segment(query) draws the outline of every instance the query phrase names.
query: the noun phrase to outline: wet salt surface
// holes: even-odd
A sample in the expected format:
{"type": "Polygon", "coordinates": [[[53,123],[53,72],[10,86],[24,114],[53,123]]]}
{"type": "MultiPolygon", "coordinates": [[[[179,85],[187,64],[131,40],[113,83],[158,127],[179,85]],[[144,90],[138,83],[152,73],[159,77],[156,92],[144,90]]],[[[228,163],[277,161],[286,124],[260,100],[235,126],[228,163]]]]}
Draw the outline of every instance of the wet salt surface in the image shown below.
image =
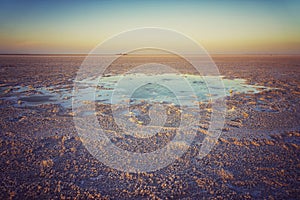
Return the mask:
{"type": "MultiPolygon", "coordinates": [[[[207,102],[211,99],[215,99],[221,97],[222,91],[228,96],[232,94],[245,93],[258,93],[261,91],[272,89],[262,86],[252,85],[248,85],[245,79],[228,79],[221,77],[216,78],[221,78],[225,87],[221,88],[210,84],[210,87],[214,88],[215,93],[211,94],[208,89],[206,81],[214,80],[216,77],[205,77],[193,75],[186,75],[166,74],[153,76],[142,74],[131,74],[125,76],[129,80],[135,80],[137,85],[136,90],[129,96],[130,100],[130,103],[145,101],[154,102],[179,104],[178,99],[181,99],[181,102],[186,103],[192,103],[196,97],[201,102],[207,102]],[[171,84],[177,87],[177,95],[170,89],[163,84],[171,84]],[[187,87],[194,92],[195,96],[186,96],[186,92],[185,90],[187,87]],[[183,86],[179,84],[182,79],[186,81],[187,85],[183,86]],[[143,83],[149,80],[149,84],[139,85],[141,79],[143,83]]],[[[14,107],[23,107],[38,106],[48,104],[56,104],[61,106],[66,109],[72,108],[72,95],[77,94],[76,98],[80,100],[79,104],[73,106],[80,106],[94,101],[106,104],[113,104],[117,102],[127,102],[128,100],[126,95],[128,87],[124,82],[118,82],[125,77],[121,75],[117,76],[101,77],[101,79],[87,79],[80,81],[80,94],[78,94],[76,90],[73,94],[73,86],[65,85],[35,88],[28,86],[20,86],[8,87],[4,86],[0,87],[1,93],[0,99],[11,101],[14,107]],[[121,92],[117,95],[115,94],[116,88],[121,92]],[[117,101],[111,100],[114,98],[121,98],[117,101]]],[[[262,111],[258,106],[258,111],[262,111]]]]}

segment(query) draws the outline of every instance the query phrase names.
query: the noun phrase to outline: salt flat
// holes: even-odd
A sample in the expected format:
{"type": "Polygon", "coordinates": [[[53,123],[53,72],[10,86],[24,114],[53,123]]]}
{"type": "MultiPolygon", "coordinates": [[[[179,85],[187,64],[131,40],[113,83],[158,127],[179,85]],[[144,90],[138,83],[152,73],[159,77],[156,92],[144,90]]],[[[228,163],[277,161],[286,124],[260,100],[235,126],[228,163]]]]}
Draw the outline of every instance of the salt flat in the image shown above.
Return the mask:
{"type": "MultiPolygon", "coordinates": [[[[77,133],[73,120],[74,113],[71,104],[73,86],[76,74],[85,56],[34,56],[0,55],[0,109],[1,117],[0,122],[1,130],[0,145],[1,161],[1,199],[9,198],[9,196],[30,198],[38,196],[42,198],[101,198],[105,199],[136,198],[210,198],[214,197],[233,198],[263,198],[296,199],[299,192],[299,178],[300,98],[300,56],[294,55],[216,55],[212,57],[219,70],[226,87],[226,109],[225,124],[220,137],[211,152],[202,159],[197,159],[200,143],[194,142],[186,153],[176,161],[165,168],[153,172],[135,173],[127,173],[110,168],[93,157],[86,149],[77,133]]],[[[180,124],[180,107],[175,103],[169,105],[168,99],[164,102],[168,113],[164,130],[149,138],[135,138],[133,134],[120,131],[114,122],[109,103],[99,96],[95,113],[85,113],[85,115],[95,115],[112,142],[117,146],[127,151],[146,153],[164,147],[174,136],[176,127],[180,124]]],[[[197,87],[200,83],[197,78],[197,72],[180,58],[157,56],[150,57],[136,56],[124,56],[108,67],[106,80],[111,80],[135,66],[151,61],[169,65],[189,77],[192,85],[197,87]]],[[[197,134],[195,141],[201,141],[208,133],[211,114],[211,104],[205,99],[199,100],[200,118],[195,130],[197,134]]],[[[141,126],[151,123],[147,114],[150,108],[147,102],[132,102],[131,115],[127,117],[141,126]]],[[[151,92],[162,91],[169,97],[169,92],[159,88],[147,87],[135,94],[136,99],[143,99],[148,93],[139,96],[145,89],[151,92]]],[[[111,87],[106,88],[100,84],[98,91],[100,95],[110,91],[111,87]]],[[[89,100],[81,105],[89,106],[89,100]]]]}

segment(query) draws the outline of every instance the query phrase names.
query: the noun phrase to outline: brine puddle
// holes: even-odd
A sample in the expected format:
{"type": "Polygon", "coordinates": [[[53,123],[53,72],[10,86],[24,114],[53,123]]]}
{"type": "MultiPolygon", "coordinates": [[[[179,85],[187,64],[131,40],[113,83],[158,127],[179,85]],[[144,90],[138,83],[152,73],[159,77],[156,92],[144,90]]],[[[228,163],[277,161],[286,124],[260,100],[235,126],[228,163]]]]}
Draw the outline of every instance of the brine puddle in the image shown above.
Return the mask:
{"type": "MultiPolygon", "coordinates": [[[[130,96],[122,95],[122,90],[125,94],[128,86],[125,81],[120,82],[120,80],[124,79],[124,75],[109,76],[98,79],[94,78],[85,79],[80,81],[80,96],[75,97],[81,101],[72,106],[80,106],[95,102],[99,102],[105,104],[112,104],[120,102],[134,103],[146,101],[151,102],[168,103],[179,104],[178,99],[187,104],[196,99],[200,102],[206,102],[212,99],[221,97],[220,94],[224,94],[224,89],[226,96],[237,93],[257,93],[261,91],[271,89],[266,87],[246,84],[246,79],[228,79],[221,77],[224,84],[224,88],[215,88],[213,94],[210,93],[207,86],[206,81],[214,79],[216,77],[207,76],[168,74],[155,75],[137,74],[130,74],[125,76],[129,80],[133,80],[147,82],[147,79],[152,81],[150,83],[137,86],[130,96]],[[185,87],[184,88],[179,80],[185,80],[193,91],[193,96],[186,94],[185,87]],[[165,85],[171,84],[176,87],[178,92],[176,94],[165,85]],[[160,84],[156,84],[156,79],[160,79],[160,84]],[[117,89],[119,91],[118,95],[114,94],[117,89]],[[112,99],[118,97],[119,102],[112,99]]],[[[3,104],[0,106],[28,107],[45,105],[46,104],[57,104],[66,109],[71,109],[72,105],[73,85],[57,85],[59,86],[47,87],[41,87],[35,88],[31,86],[16,86],[12,87],[6,86],[0,88],[1,92],[0,100],[8,100],[10,104],[3,104]]],[[[214,87],[213,82],[211,81],[210,87],[214,87]]]]}

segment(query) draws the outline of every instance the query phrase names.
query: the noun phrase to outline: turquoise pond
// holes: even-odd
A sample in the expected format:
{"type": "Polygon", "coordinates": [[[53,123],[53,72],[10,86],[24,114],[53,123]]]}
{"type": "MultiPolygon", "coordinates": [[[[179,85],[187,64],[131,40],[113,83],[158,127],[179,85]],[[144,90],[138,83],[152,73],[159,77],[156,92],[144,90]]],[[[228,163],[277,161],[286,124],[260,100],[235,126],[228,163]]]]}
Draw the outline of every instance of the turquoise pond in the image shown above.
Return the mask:
{"type": "Polygon", "coordinates": [[[205,102],[211,99],[227,96],[237,93],[257,93],[261,91],[271,89],[266,87],[255,85],[248,85],[245,79],[227,79],[223,77],[202,76],[190,75],[166,74],[157,75],[135,74],[102,77],[99,79],[86,79],[76,83],[77,86],[80,85],[75,91],[72,86],[61,85],[50,87],[41,87],[35,88],[26,86],[4,87],[1,88],[1,100],[10,100],[16,107],[29,106],[36,106],[44,104],[58,104],[66,108],[72,108],[72,97],[76,96],[76,100],[84,102],[100,102],[104,104],[133,103],[141,101],[172,103],[181,105],[193,101],[198,101],[205,102]],[[214,80],[219,80],[218,84],[214,84],[214,80]],[[220,86],[220,79],[222,83],[220,86]]]}

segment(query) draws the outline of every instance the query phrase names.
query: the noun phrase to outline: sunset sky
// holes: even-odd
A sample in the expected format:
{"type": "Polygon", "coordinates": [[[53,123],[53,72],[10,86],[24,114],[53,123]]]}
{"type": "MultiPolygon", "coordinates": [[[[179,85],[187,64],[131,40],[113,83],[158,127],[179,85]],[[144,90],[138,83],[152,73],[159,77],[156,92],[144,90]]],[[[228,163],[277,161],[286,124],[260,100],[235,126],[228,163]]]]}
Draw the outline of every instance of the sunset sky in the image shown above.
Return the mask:
{"type": "Polygon", "coordinates": [[[225,1],[221,0],[203,1],[199,0],[191,1],[161,1],[157,0],[147,1],[111,1],[107,0],[97,1],[34,1],[0,0],[0,53],[87,53],[98,44],[113,35],[123,31],[140,27],[161,27],[176,30],[194,39],[210,53],[300,53],[300,1],[242,0],[238,1],[234,0],[225,1]]]}

